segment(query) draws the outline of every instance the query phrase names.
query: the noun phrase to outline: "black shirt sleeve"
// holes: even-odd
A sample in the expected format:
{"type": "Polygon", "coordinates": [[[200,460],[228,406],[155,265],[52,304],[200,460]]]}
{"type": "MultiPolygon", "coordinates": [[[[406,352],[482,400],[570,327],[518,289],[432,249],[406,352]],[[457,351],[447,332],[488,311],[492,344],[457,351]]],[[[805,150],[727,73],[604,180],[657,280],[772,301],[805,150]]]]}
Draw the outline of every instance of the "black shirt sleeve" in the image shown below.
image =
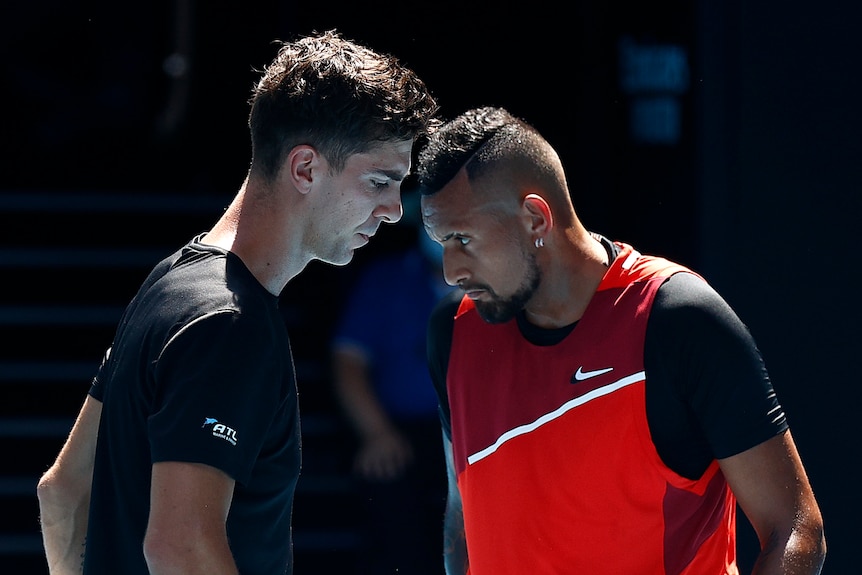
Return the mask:
{"type": "Polygon", "coordinates": [[[725,458],[749,449],[787,429],[786,418],[776,396],[761,355],[748,329],[723,298],[704,281],[693,274],[679,273],[670,277],[658,291],[647,326],[645,352],[647,414],[654,443],[662,460],[679,474],[691,478],[699,477],[713,459],[725,458]]]}
{"type": "Polygon", "coordinates": [[[446,382],[446,376],[452,342],[455,315],[464,293],[460,290],[455,290],[440,300],[430,315],[427,334],[427,357],[430,376],[438,397],[440,417],[444,433],[451,441],[451,432],[450,413],[446,382]]]}

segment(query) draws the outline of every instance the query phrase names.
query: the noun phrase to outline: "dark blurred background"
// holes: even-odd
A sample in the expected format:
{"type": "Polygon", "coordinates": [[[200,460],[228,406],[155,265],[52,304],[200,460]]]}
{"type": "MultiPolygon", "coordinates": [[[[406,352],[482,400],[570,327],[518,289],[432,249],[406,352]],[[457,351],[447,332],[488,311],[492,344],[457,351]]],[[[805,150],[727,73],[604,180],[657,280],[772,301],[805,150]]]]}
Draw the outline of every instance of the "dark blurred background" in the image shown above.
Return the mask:
{"type": "MultiPolygon", "coordinates": [[[[812,3],[793,0],[634,3],[603,0],[505,5],[498,2],[357,2],[343,6],[305,2],[157,0],[123,2],[35,0],[0,5],[1,72],[0,161],[0,330],[4,343],[0,360],[2,461],[0,472],[0,574],[44,574],[35,497],[35,479],[49,465],[69,429],[120,312],[151,265],[214,221],[245,177],[251,151],[246,125],[248,95],[257,73],[275,54],[273,40],[333,28],[374,48],[396,54],[426,79],[449,117],[475,105],[502,105],[534,124],[557,147],[567,168],[576,207],[588,228],[636,245],[642,252],[672,257],[704,274],[742,316],[760,345],[825,515],[829,548],[825,575],[859,572],[854,543],[859,536],[860,493],[853,490],[860,448],[854,439],[862,378],[852,359],[860,347],[860,273],[854,246],[862,202],[861,5],[855,2],[812,3]]],[[[285,290],[284,311],[295,346],[305,433],[304,470],[296,501],[296,575],[349,573],[357,543],[351,482],[344,472],[343,425],[332,403],[327,353],[330,331],[350,281],[365,261],[404,240],[402,227],[390,226],[345,269],[314,264],[285,290]]],[[[749,569],[757,542],[742,519],[740,550],[743,573],[749,569]]]]}

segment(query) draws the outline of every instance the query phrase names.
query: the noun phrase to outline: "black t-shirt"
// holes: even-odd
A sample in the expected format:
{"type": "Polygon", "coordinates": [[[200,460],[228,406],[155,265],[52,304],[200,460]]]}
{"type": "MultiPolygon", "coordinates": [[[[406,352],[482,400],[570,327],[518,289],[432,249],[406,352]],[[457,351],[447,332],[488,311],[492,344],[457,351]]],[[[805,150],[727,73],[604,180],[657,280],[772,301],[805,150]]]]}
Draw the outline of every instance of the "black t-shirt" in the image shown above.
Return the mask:
{"type": "Polygon", "coordinates": [[[237,481],[226,525],[230,546],[240,571],[243,575],[292,573],[291,510],[300,464],[300,430],[295,376],[287,332],[274,295],[265,290],[236,255],[193,241],[155,267],[125,312],[112,345],[94,381],[90,394],[104,403],[96,454],[84,574],[147,574],[142,545],[147,522],[152,463],[162,461],[200,462],[220,469],[237,481]]]}
{"type": "MultiPolygon", "coordinates": [[[[646,407],[653,443],[665,464],[680,475],[693,479],[699,478],[712,460],[729,457],[761,443],[787,429],[787,422],[776,396],[760,353],[748,329],[722,297],[702,279],[690,273],[673,274],[659,289],[648,320],[644,353],[646,407]]],[[[441,300],[432,314],[428,331],[428,351],[429,369],[438,394],[444,431],[449,434],[449,411],[446,387],[446,377],[455,314],[463,293],[459,291],[441,300]]],[[[534,345],[553,346],[566,337],[576,324],[556,329],[543,329],[529,323],[522,311],[516,318],[523,337],[534,345]]],[[[618,252],[612,243],[602,238],[613,260],[618,252]]]]}

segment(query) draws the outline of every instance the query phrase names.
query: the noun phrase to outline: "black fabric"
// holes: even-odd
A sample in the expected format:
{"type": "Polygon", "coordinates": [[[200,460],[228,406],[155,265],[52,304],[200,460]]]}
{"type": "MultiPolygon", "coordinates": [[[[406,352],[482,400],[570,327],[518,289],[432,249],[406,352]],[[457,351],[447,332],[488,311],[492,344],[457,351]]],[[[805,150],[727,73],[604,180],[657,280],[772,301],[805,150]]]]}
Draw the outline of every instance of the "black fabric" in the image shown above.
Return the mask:
{"type": "Polygon", "coordinates": [[[112,345],[94,381],[90,395],[104,402],[96,455],[84,574],[147,574],[141,546],[148,518],[151,466],[158,461],[200,462],[222,470],[237,481],[227,523],[230,546],[243,575],[286,573],[292,572],[291,509],[300,463],[300,432],[296,385],[288,335],[274,295],[266,291],[235,255],[194,241],[155,267],[125,312],[112,345]]]}

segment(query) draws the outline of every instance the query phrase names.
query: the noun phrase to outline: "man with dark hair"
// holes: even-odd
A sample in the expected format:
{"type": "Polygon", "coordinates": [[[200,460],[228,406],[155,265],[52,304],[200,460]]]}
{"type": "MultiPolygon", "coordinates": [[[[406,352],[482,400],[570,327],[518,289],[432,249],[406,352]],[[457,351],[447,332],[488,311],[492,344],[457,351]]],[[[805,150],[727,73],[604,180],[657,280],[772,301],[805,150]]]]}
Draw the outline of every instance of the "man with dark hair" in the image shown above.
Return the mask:
{"type": "Polygon", "coordinates": [[[332,31],[283,44],[252,93],[250,119],[252,159],[248,175],[224,214],[213,226],[155,266],[128,307],[65,445],[37,486],[44,543],[50,574],[125,575],[184,573],[263,575],[292,572],[291,520],[294,491],[300,468],[300,426],[295,376],[286,327],[277,305],[280,292],[312,259],[344,266],[381,226],[401,218],[400,186],[410,170],[414,141],[436,123],[437,104],[419,77],[392,57],[361,47],[332,31]]]}
{"type": "Polygon", "coordinates": [[[821,515],[785,417],[752,336],[734,312],[698,273],[668,260],[639,253],[632,246],[588,231],[575,213],[562,164],[554,149],[534,128],[501,108],[469,109],[434,133],[420,153],[416,171],[426,232],[444,247],[443,265],[446,281],[461,288],[459,295],[442,301],[429,321],[429,366],[439,398],[449,478],[444,547],[448,575],[562,574],[736,575],[736,502],[759,536],[761,547],[754,574],[819,574],[827,551],[821,515]]]}

